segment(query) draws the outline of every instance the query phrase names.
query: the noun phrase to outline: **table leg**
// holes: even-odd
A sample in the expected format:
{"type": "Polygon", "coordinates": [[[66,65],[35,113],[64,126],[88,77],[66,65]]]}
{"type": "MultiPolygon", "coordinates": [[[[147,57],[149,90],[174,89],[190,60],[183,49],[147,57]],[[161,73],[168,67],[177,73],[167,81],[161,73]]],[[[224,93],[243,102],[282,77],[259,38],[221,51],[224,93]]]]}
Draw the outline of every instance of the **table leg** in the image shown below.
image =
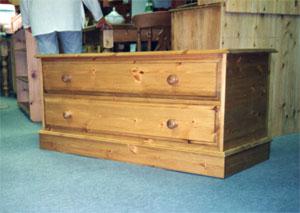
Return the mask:
{"type": "Polygon", "coordinates": [[[3,41],[1,45],[1,49],[2,67],[2,87],[4,96],[8,96],[8,61],[7,63],[8,57],[8,46],[7,41],[3,41]]]}
{"type": "Polygon", "coordinates": [[[102,43],[103,51],[104,52],[111,52],[114,46],[113,31],[114,30],[106,29],[107,30],[103,30],[102,39],[103,40],[99,42],[102,43]]]}

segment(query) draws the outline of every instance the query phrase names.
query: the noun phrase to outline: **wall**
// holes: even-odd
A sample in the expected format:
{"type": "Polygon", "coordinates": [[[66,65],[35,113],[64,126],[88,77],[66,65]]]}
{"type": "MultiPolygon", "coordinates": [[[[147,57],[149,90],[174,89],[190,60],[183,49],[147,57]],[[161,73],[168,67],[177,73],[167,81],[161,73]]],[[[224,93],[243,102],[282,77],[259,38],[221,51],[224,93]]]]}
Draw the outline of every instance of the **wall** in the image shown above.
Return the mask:
{"type": "Polygon", "coordinates": [[[300,106],[299,101],[300,97],[299,92],[300,76],[299,67],[299,59],[300,39],[299,28],[300,16],[269,14],[259,15],[261,14],[245,14],[224,12],[222,23],[223,29],[220,48],[274,48],[279,52],[272,55],[270,80],[271,84],[270,90],[269,109],[269,124],[270,134],[274,136],[296,132],[300,132],[299,119],[300,121],[300,106]]]}
{"type": "Polygon", "coordinates": [[[136,15],[137,14],[143,13],[145,8],[145,3],[146,5],[147,0],[132,0],[132,16],[136,15]]]}
{"type": "MultiPolygon", "coordinates": [[[[145,5],[147,1],[148,0],[132,0],[132,16],[137,14],[144,13],[145,5]]],[[[171,6],[171,0],[152,0],[153,4],[156,8],[170,8],[171,6]]]]}

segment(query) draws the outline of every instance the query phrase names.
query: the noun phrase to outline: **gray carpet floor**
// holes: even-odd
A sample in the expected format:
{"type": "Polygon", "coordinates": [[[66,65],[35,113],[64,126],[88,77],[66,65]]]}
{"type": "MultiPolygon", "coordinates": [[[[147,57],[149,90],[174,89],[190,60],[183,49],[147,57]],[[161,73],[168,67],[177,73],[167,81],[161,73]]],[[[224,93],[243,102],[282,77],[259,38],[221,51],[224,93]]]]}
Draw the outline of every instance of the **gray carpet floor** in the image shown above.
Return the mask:
{"type": "Polygon", "coordinates": [[[300,212],[299,202],[300,184],[299,154],[300,134],[295,134],[274,138],[271,148],[271,155],[269,160],[230,177],[224,180],[208,177],[119,162],[107,160],[90,158],[42,150],[38,146],[38,131],[41,127],[40,124],[32,123],[18,108],[14,98],[1,98],[0,109],[1,128],[0,133],[1,137],[0,148],[0,213],[31,213],[52,212],[73,213],[82,212],[86,213],[97,212],[163,212],[167,213],[172,212],[289,212],[300,212]]]}

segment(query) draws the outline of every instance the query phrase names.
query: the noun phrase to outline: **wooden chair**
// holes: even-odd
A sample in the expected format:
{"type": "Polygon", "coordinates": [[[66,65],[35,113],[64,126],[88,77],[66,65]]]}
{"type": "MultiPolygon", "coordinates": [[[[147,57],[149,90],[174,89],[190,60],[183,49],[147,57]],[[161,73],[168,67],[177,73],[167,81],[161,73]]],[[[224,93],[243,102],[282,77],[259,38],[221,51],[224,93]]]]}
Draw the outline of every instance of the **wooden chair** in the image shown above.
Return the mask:
{"type": "Polygon", "coordinates": [[[147,50],[150,51],[152,50],[152,42],[157,40],[157,44],[154,50],[170,50],[170,45],[171,18],[171,13],[167,11],[156,11],[158,12],[139,14],[132,17],[132,21],[133,25],[137,28],[137,51],[141,51],[142,41],[143,41],[142,36],[145,33],[142,31],[146,31],[147,39],[146,37],[147,45],[147,50]],[[157,32],[158,30],[158,33],[153,33],[153,31],[157,32]]]}

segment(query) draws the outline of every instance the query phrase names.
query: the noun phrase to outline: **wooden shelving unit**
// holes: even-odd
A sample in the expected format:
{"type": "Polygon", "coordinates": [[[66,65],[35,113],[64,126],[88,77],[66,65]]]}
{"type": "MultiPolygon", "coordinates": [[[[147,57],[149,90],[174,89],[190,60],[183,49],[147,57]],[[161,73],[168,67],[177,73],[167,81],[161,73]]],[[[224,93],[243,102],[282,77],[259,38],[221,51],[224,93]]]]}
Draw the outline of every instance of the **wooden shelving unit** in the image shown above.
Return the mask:
{"type": "Polygon", "coordinates": [[[23,111],[28,115],[31,120],[37,122],[41,121],[41,106],[40,83],[41,82],[40,75],[39,60],[33,57],[36,53],[36,47],[34,39],[30,33],[23,30],[20,30],[12,36],[12,40],[15,69],[16,82],[17,94],[17,99],[18,105],[22,111],[23,111]]]}
{"type": "Polygon", "coordinates": [[[278,54],[273,54],[271,59],[269,113],[268,117],[269,123],[269,129],[272,136],[300,132],[300,71],[299,73],[300,62],[299,58],[300,52],[299,37],[300,39],[300,4],[296,4],[296,1],[290,0],[276,1],[262,0],[258,1],[254,0],[241,1],[235,0],[198,0],[198,6],[178,9],[172,11],[172,46],[174,50],[201,49],[221,49],[228,48],[232,49],[249,48],[255,48],[260,49],[273,48],[277,50],[278,54]]]}

